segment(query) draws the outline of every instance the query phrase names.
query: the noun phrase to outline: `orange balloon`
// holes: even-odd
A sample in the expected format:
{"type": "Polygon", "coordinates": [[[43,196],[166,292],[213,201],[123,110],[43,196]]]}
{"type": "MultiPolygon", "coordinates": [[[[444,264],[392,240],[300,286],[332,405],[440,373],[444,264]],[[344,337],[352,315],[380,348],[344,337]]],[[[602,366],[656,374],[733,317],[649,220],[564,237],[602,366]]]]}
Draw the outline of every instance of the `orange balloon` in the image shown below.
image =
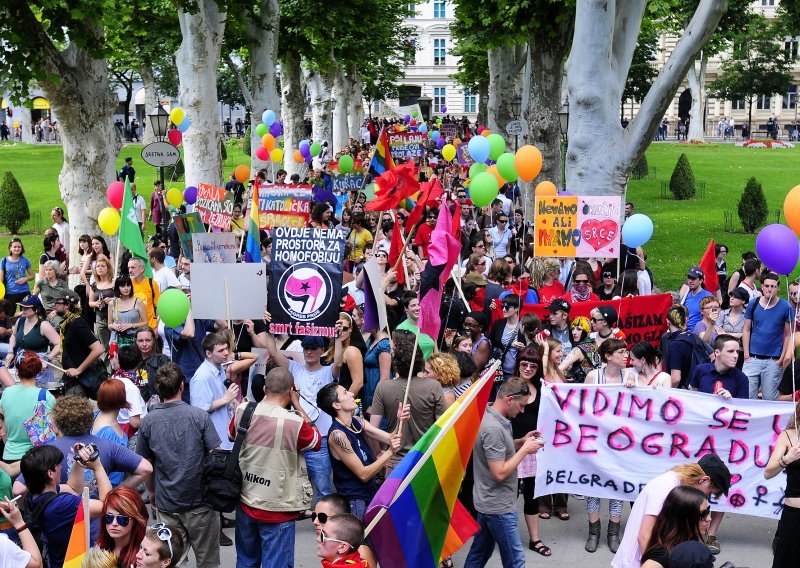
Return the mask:
{"type": "Polygon", "coordinates": [[[529,183],[540,173],[542,165],[542,156],[539,150],[535,146],[529,145],[524,145],[518,149],[515,155],[515,166],[520,178],[529,183]]]}
{"type": "Polygon", "coordinates": [[[490,166],[484,171],[492,175],[496,178],[498,182],[498,186],[501,187],[507,182],[500,174],[497,168],[496,164],[494,164],[490,166]]]}
{"type": "Polygon", "coordinates": [[[488,129],[484,129],[481,133],[480,135],[484,137],[487,137],[493,133],[488,129]]]}
{"type": "Polygon", "coordinates": [[[800,235],[800,185],[793,188],[787,195],[784,202],[784,215],[786,220],[786,224],[797,234],[800,235]]]}
{"type": "Polygon", "coordinates": [[[299,149],[293,151],[293,158],[296,163],[303,163],[304,161],[304,157],[299,149]]]}
{"type": "Polygon", "coordinates": [[[455,147],[456,147],[462,143],[462,140],[459,138],[455,138],[452,143],[455,147]]]}
{"type": "Polygon", "coordinates": [[[275,147],[275,138],[271,134],[267,133],[262,138],[262,146],[270,151],[275,147]]]}
{"type": "Polygon", "coordinates": [[[239,183],[244,183],[249,179],[250,175],[250,168],[245,165],[240,165],[236,167],[234,172],[235,178],[239,183]]]}
{"type": "Polygon", "coordinates": [[[542,181],[536,186],[535,191],[535,196],[557,196],[557,188],[552,182],[548,181],[542,181]]]}

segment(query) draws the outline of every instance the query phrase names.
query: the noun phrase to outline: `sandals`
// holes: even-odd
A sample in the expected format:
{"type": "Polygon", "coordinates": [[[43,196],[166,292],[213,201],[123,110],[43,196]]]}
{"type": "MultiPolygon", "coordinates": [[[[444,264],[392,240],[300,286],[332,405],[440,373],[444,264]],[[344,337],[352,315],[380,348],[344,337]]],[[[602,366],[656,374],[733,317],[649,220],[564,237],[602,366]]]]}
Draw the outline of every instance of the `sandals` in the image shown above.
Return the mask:
{"type": "Polygon", "coordinates": [[[552,552],[550,548],[543,544],[542,540],[538,540],[534,541],[529,541],[529,549],[543,556],[547,557],[551,556],[552,552]]]}
{"type": "Polygon", "coordinates": [[[571,518],[568,512],[558,512],[560,513],[556,513],[557,517],[561,520],[563,521],[567,521],[571,518]]]}
{"type": "MultiPolygon", "coordinates": [[[[548,512],[540,512],[538,516],[539,516],[540,519],[547,520],[551,518],[551,514],[548,512]]],[[[541,541],[536,541],[539,542],[541,541]]]]}

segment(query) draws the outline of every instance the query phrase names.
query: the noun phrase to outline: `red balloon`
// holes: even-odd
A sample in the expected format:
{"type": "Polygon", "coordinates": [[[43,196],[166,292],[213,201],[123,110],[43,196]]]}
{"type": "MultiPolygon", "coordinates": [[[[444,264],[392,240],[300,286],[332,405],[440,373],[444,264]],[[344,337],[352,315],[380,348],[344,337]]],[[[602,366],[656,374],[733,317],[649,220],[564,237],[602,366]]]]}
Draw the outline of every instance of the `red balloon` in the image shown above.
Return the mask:
{"type": "Polygon", "coordinates": [[[476,130],[477,134],[481,134],[485,129],[484,126],[480,125],[479,125],[476,130]]]}
{"type": "Polygon", "coordinates": [[[262,161],[269,161],[270,157],[270,152],[264,146],[260,146],[256,149],[255,154],[258,159],[262,161]]]}
{"type": "Polygon", "coordinates": [[[177,129],[173,129],[168,132],[167,137],[169,141],[172,145],[177,146],[181,144],[182,138],[182,133],[177,129]]]}
{"type": "Polygon", "coordinates": [[[106,194],[110,205],[119,210],[123,205],[124,193],[124,182],[115,181],[108,186],[106,194]]]}
{"type": "Polygon", "coordinates": [[[417,122],[415,119],[412,119],[409,121],[409,125],[413,127],[414,126],[416,126],[417,122]]]}

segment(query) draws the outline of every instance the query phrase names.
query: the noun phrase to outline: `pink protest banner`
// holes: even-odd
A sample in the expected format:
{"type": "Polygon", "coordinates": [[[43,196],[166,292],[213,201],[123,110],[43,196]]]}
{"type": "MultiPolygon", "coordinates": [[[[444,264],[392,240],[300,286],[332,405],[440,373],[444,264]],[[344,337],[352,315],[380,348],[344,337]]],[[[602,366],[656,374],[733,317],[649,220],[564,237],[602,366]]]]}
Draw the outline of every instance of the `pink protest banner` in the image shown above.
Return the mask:
{"type": "Polygon", "coordinates": [[[621,196],[538,196],[535,202],[535,252],[536,256],[596,258],[617,258],[619,254],[620,236],[621,196]]]}
{"type": "Polygon", "coordinates": [[[207,184],[199,183],[197,186],[197,198],[195,206],[195,210],[200,214],[202,222],[223,229],[229,229],[234,205],[234,196],[233,192],[207,184]]]}

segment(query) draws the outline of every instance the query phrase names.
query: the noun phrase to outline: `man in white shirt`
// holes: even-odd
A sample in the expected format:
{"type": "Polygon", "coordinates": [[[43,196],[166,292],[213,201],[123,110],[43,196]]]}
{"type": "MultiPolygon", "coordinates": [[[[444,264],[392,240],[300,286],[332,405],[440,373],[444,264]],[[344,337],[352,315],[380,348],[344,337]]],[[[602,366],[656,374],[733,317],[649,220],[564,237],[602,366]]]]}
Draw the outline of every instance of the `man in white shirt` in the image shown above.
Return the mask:
{"type": "Polygon", "coordinates": [[[136,184],[131,182],[130,186],[133,200],[133,205],[138,223],[143,234],[144,234],[146,219],[146,212],[147,212],[145,200],[142,196],[137,194],[136,184]]]}
{"type": "Polygon", "coordinates": [[[159,247],[154,247],[149,251],[148,256],[151,265],[153,269],[153,280],[157,282],[162,292],[170,288],[181,288],[181,285],[174,271],[164,264],[166,256],[164,250],[159,247]]]}

